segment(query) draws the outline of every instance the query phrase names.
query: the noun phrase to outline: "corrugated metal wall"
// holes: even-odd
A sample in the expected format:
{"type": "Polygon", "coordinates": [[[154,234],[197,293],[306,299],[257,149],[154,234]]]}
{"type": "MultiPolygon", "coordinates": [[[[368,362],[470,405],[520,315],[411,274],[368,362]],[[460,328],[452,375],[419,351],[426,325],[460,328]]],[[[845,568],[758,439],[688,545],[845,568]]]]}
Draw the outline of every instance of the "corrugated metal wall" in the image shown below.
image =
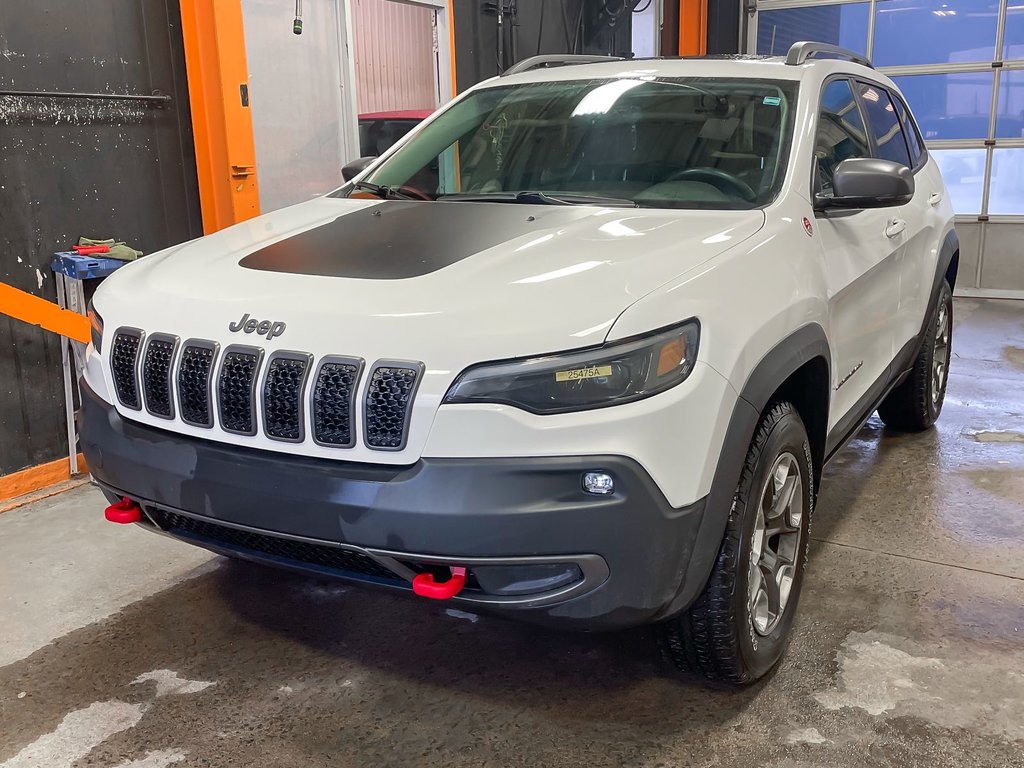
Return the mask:
{"type": "Polygon", "coordinates": [[[360,113],[416,109],[434,109],[437,105],[433,21],[433,10],[388,0],[352,0],[352,6],[358,108],[360,113]]]}

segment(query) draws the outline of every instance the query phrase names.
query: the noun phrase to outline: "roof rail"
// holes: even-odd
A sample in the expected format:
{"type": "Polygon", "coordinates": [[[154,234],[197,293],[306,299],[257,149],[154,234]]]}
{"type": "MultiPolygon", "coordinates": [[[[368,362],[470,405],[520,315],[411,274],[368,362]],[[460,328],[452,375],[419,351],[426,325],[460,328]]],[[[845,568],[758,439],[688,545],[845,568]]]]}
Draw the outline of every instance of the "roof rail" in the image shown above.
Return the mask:
{"type": "Polygon", "coordinates": [[[622,57],[598,55],[547,54],[534,56],[520,61],[502,73],[501,76],[517,74],[535,69],[548,67],[616,61],[622,61],[622,57]]]}
{"type": "Polygon", "coordinates": [[[811,41],[795,42],[789,50],[785,61],[786,65],[799,65],[804,63],[809,59],[815,58],[820,54],[827,54],[869,67],[874,67],[867,57],[849,50],[829,44],[811,41]]]}

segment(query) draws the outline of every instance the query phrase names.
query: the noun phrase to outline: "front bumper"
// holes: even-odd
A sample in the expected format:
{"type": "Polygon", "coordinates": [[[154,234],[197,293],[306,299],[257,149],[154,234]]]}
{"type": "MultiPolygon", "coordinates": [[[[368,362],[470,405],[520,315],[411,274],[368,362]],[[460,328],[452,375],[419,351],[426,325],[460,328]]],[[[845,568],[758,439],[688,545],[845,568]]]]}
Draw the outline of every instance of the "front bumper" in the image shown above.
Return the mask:
{"type": "Polygon", "coordinates": [[[183,436],[125,420],[83,382],[81,443],[95,481],[111,495],[126,496],[139,503],[148,518],[144,524],[212,550],[294,568],[406,589],[417,572],[444,564],[469,567],[471,585],[451,602],[500,611],[544,623],[589,630],[614,629],[651,622],[678,608],[680,592],[695,593],[694,585],[683,584],[704,513],[704,501],[674,509],[638,462],[618,456],[464,459],[422,459],[410,466],[367,465],[256,450],[183,436]],[[494,579],[483,577],[509,566],[532,575],[563,564],[578,576],[554,586],[538,580],[538,591],[503,595],[487,589],[494,579]],[[615,477],[615,492],[607,496],[593,496],[582,491],[582,473],[600,469],[615,477]]]}

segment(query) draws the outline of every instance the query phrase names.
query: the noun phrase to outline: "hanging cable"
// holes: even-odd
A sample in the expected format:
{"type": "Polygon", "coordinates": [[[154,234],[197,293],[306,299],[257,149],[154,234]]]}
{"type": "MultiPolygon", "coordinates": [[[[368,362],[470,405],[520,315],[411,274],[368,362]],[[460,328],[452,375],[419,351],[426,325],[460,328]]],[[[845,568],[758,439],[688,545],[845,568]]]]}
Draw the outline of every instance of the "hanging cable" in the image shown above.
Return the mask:
{"type": "Polygon", "coordinates": [[[301,35],[303,30],[302,11],[302,0],[295,0],[295,17],[293,23],[293,33],[296,35],[301,35]]]}
{"type": "Polygon", "coordinates": [[[546,0],[539,0],[540,4],[539,26],[538,31],[536,51],[536,55],[540,55],[542,44],[544,25],[544,20],[546,0]]]}

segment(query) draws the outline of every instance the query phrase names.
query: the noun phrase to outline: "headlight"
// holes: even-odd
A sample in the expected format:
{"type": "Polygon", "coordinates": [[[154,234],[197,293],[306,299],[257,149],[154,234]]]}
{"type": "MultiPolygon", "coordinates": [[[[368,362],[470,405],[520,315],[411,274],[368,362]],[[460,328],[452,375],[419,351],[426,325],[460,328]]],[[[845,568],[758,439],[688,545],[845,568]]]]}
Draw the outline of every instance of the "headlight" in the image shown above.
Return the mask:
{"type": "Polygon", "coordinates": [[[617,405],[655,395],[680,383],[689,375],[695,363],[699,338],[699,325],[695,319],[682,324],[624,341],[576,352],[501,363],[488,363],[468,369],[452,385],[443,402],[448,404],[465,403],[498,403],[511,405],[538,414],[562,413],[617,405]]]}
{"type": "Polygon", "coordinates": [[[97,353],[101,352],[102,337],[103,331],[103,319],[94,308],[90,300],[88,307],[87,314],[90,325],[91,340],[94,348],[97,353]]]}

